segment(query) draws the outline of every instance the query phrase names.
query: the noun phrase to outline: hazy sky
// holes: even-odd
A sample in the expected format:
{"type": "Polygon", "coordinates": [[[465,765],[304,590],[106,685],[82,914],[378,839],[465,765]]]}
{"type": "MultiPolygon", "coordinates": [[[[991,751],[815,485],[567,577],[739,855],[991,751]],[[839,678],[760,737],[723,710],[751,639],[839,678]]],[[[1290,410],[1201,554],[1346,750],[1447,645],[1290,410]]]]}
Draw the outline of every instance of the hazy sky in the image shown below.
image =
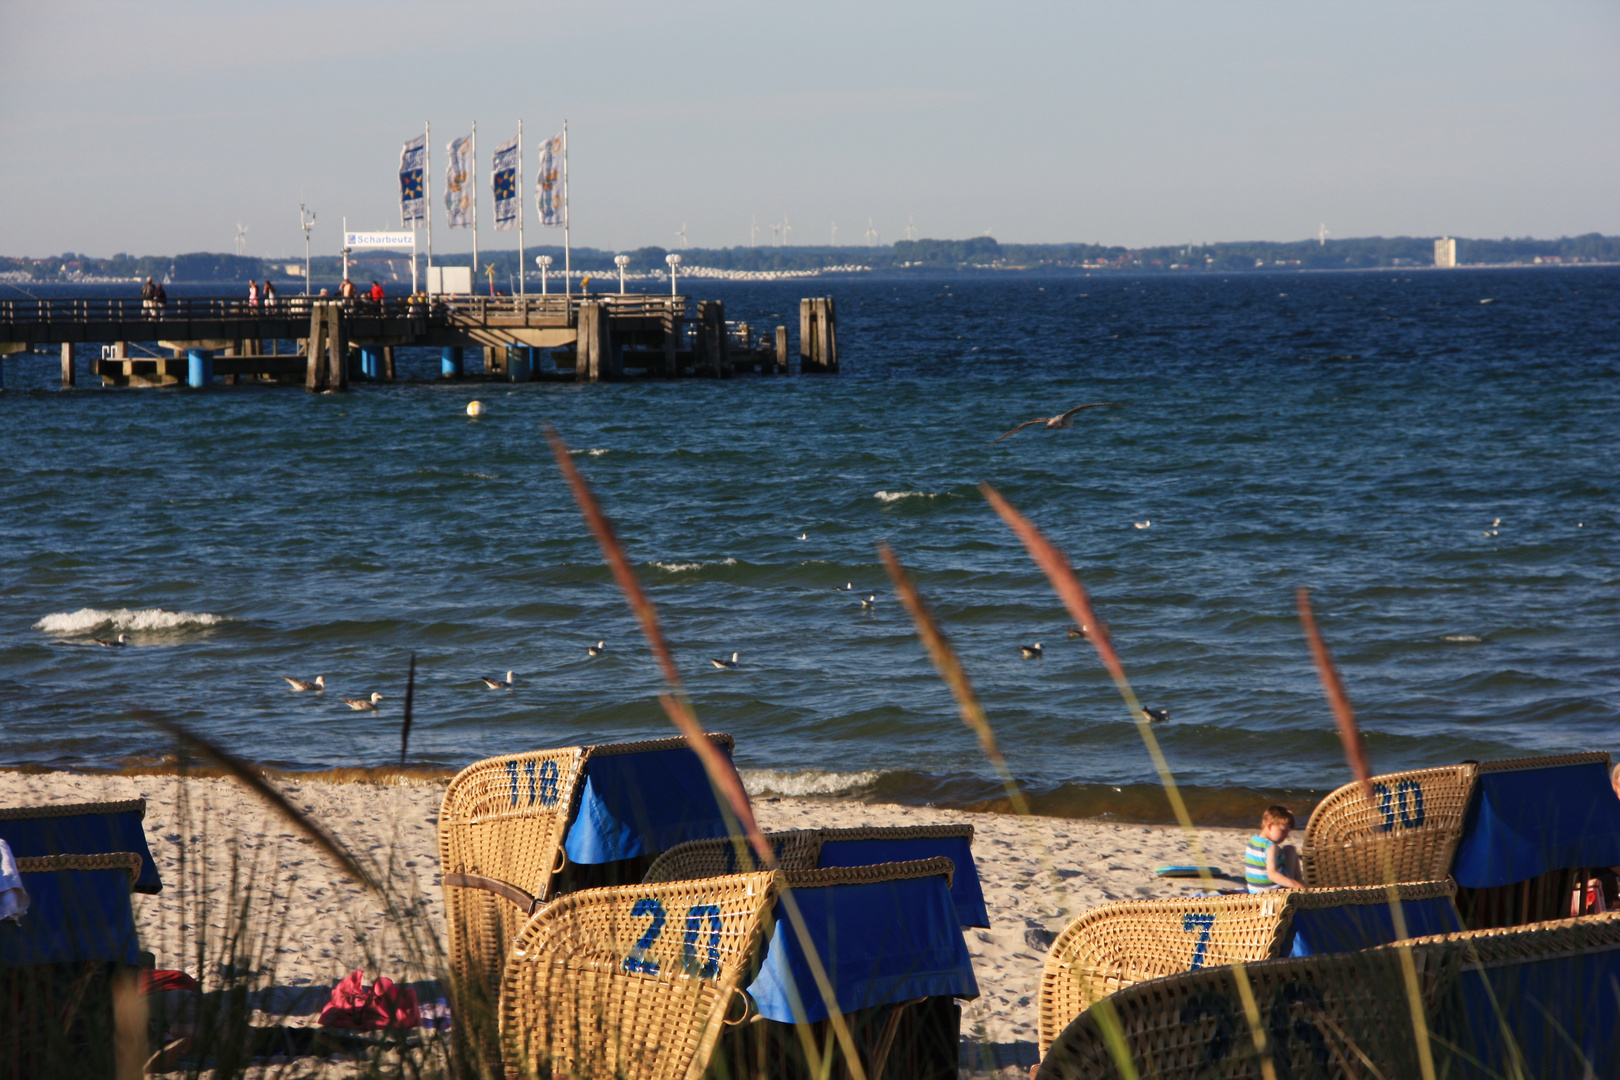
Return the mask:
{"type": "MultiPolygon", "coordinates": [[[[266,3],[0,0],[0,254],[228,251],[245,223],[250,255],[301,254],[300,200],[317,210],[316,252],[335,253],[344,214],[351,228],[398,228],[397,169],[401,143],[432,123],[435,252],[468,251],[471,234],[443,227],[444,144],[478,121],[481,185],[494,147],[525,121],[525,179],[532,179],[539,141],[569,120],[574,243],[609,248],[673,245],[684,222],[690,246],[746,245],[753,217],[764,245],[785,215],[796,243],[863,242],[869,217],[886,245],[913,219],[920,236],[1143,244],[1312,237],[1323,222],[1335,236],[1620,234],[1620,2],[1248,2],[1233,0],[965,4],[943,1],[781,4],[680,0],[659,3],[364,0],[266,3]]],[[[517,235],[492,232],[489,199],[480,195],[482,247],[515,247],[517,235]]],[[[528,243],[560,243],[560,231],[529,227],[528,243]]]]}

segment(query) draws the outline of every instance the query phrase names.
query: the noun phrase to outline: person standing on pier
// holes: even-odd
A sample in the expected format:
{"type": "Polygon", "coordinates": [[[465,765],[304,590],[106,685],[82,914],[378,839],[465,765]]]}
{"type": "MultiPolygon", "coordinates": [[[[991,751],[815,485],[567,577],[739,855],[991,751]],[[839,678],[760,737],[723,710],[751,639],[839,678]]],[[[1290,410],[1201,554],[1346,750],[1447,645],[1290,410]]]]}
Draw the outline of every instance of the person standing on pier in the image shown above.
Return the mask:
{"type": "Polygon", "coordinates": [[[143,313],[150,314],[156,309],[156,287],[152,278],[148,277],[141,288],[141,299],[143,303],[143,313]]]}
{"type": "Polygon", "coordinates": [[[274,307],[276,303],[276,293],[270,280],[266,279],[263,286],[262,294],[264,307],[268,311],[274,307]]]}
{"type": "Polygon", "coordinates": [[[373,279],[369,294],[369,298],[374,302],[380,305],[384,301],[385,297],[384,288],[378,280],[373,279]]]}
{"type": "Polygon", "coordinates": [[[258,283],[254,280],[250,278],[248,290],[247,306],[251,309],[257,309],[259,298],[259,288],[258,283]]]}

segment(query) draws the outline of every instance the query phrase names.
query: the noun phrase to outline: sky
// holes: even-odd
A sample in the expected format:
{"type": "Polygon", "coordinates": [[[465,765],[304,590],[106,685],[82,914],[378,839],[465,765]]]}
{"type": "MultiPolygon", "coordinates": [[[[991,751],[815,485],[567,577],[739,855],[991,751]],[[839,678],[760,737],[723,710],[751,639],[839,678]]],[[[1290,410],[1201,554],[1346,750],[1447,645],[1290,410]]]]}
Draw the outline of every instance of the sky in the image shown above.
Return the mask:
{"type": "MultiPolygon", "coordinates": [[[[397,228],[400,145],[431,123],[435,253],[470,251],[471,231],[447,229],[442,202],[445,144],[478,123],[480,183],[487,189],[490,153],[524,121],[526,181],[533,179],[540,141],[569,122],[572,242],[602,248],[767,245],[784,219],[791,244],[847,244],[924,237],[1147,245],[1336,236],[1549,236],[1620,232],[1620,3],[1597,2],[1256,2],[1233,0],[965,4],[947,0],[821,0],[817,3],[337,0],[264,3],[0,0],[0,255],[229,252],[243,224],[248,255],[302,255],[299,203],[315,210],[314,252],[335,254],[342,229],[397,228]]],[[[480,197],[480,246],[516,248],[516,233],[494,233],[489,198],[480,197]]],[[[528,245],[561,243],[561,230],[539,229],[527,189],[528,245]]]]}

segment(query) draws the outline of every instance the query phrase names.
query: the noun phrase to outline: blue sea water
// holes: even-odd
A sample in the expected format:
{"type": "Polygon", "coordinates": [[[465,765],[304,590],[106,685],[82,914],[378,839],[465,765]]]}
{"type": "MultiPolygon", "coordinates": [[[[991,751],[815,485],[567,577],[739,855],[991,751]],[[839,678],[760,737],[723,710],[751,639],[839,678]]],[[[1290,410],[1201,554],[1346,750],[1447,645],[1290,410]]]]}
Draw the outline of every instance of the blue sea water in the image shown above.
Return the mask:
{"type": "Polygon", "coordinates": [[[555,424],[610,514],[661,614],[702,722],[733,734],[751,788],[997,808],[1000,787],[889,588],[875,551],[886,540],[914,574],[964,659],[1014,772],[1043,813],[1161,818],[1165,810],[1135,725],[1087,642],[1067,640],[1062,606],[976,487],[990,482],[1067,549],[1145,704],[1171,712],[1156,733],[1199,818],[1243,823],[1274,796],[1304,803],[1347,779],[1343,756],[1295,614],[1294,588],[1306,585],[1355,705],[1375,771],[1620,744],[1620,439],[1620,269],[1373,273],[909,279],[689,285],[755,325],[794,324],[800,295],[836,296],[843,375],[609,384],[452,385],[434,381],[436,353],[402,353],[404,382],[315,397],[296,389],[58,391],[55,356],[7,357],[0,405],[0,766],[140,769],[173,755],[168,740],[129,717],[135,707],[163,712],[263,764],[301,771],[396,762],[407,656],[419,657],[412,764],[444,770],[517,749],[667,735],[657,671],[553,464],[541,430],[555,424]],[[1072,430],[993,438],[1022,420],[1093,400],[1125,404],[1081,413],[1072,430]],[[327,695],[290,693],[281,675],[327,678],[327,695]],[[337,698],[385,693],[379,714],[351,713],[337,698]],[[514,691],[489,691],[477,677],[518,672],[514,691]],[[130,647],[105,650],[89,640],[124,631],[130,647]],[[1017,646],[1038,640],[1045,658],[1025,661],[1017,646]],[[736,671],[708,663],[738,651],[736,671]]]}

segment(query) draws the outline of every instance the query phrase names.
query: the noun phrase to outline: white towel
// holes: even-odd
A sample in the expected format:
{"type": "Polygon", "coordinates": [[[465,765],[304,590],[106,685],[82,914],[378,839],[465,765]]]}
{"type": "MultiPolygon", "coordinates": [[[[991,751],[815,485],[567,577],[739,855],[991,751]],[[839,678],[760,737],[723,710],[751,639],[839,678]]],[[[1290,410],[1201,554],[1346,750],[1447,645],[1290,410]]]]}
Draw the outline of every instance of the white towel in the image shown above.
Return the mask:
{"type": "Polygon", "coordinates": [[[31,901],[22,881],[15,858],[7,843],[0,838],[0,921],[19,918],[28,911],[31,901]]]}

